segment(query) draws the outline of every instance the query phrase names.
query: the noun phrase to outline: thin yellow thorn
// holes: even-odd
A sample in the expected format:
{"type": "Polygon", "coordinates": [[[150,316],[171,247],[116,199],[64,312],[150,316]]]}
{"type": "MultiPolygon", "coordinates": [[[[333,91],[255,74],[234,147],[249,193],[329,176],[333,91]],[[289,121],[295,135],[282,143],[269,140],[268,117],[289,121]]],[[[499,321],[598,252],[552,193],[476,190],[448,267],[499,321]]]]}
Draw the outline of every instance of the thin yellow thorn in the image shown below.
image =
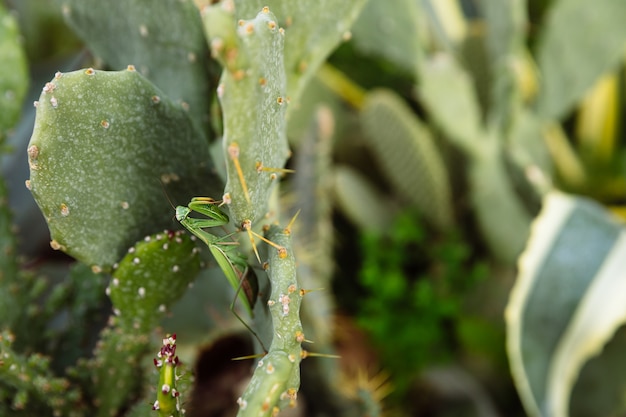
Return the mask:
{"type": "Polygon", "coordinates": [[[316,289],[300,289],[299,292],[300,296],[302,296],[302,297],[311,292],[318,291],[322,291],[326,289],[324,288],[318,288],[316,289]]]}
{"type": "Polygon", "coordinates": [[[301,211],[301,209],[300,208],[292,218],[287,226],[286,228],[285,226],[284,232],[289,235],[291,234],[291,228],[293,225],[296,219],[300,213],[301,211]]]}
{"type": "Polygon", "coordinates": [[[257,237],[266,243],[275,248],[281,253],[285,252],[285,257],[286,255],[286,249],[282,246],[279,245],[273,242],[261,235],[255,232],[250,229],[247,229],[256,237],[257,237]]]}
{"type": "Polygon", "coordinates": [[[231,358],[232,361],[246,360],[250,359],[254,359],[262,357],[266,355],[266,353],[260,353],[258,354],[248,355],[239,357],[231,358]]]}
{"type": "Polygon", "coordinates": [[[261,264],[260,256],[259,255],[253,235],[255,234],[252,230],[251,220],[247,219],[243,222],[242,226],[244,230],[246,230],[247,233],[254,252],[259,264],[261,264]]]}
{"type": "Polygon", "coordinates": [[[251,202],[247,186],[239,160],[239,147],[237,143],[233,143],[228,146],[228,153],[235,166],[238,176],[248,204],[252,203],[251,202]]]}
{"type": "Polygon", "coordinates": [[[268,172],[289,173],[295,173],[295,170],[291,169],[283,168],[279,168],[265,167],[262,162],[258,161],[255,166],[256,170],[260,173],[262,171],[268,172]]]}
{"type": "Polygon", "coordinates": [[[301,354],[301,359],[305,359],[309,357],[318,357],[334,359],[341,359],[341,356],[339,355],[326,354],[320,353],[310,352],[306,350],[302,349],[301,354]]]}

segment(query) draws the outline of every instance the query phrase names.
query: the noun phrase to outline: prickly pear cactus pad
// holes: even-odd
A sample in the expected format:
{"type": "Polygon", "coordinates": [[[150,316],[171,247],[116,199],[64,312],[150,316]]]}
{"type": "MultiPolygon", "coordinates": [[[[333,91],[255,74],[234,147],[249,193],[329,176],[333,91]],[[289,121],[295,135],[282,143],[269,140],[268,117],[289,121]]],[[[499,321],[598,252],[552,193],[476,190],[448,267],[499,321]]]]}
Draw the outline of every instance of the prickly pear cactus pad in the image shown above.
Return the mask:
{"type": "Polygon", "coordinates": [[[173,103],[130,65],[127,70],[110,72],[87,69],[63,74],[58,72],[52,81],[46,84],[38,102],[34,130],[28,149],[30,179],[27,184],[48,222],[52,240],[51,245],[90,265],[107,268],[120,259],[126,249],[145,236],[173,225],[172,210],[163,191],[162,184],[173,201],[188,201],[194,194],[219,195],[221,185],[213,171],[205,139],[194,127],[184,109],[173,103]]]}
{"type": "Polygon", "coordinates": [[[275,16],[265,7],[253,20],[241,20],[237,29],[238,59],[239,67],[224,71],[218,91],[224,117],[224,147],[226,155],[228,178],[225,190],[225,199],[229,204],[231,214],[235,223],[240,225],[246,220],[253,222],[265,215],[270,192],[278,177],[275,170],[283,168],[289,155],[286,133],[285,111],[287,106],[286,87],[286,79],[283,61],[283,30],[278,26],[275,16]]]}
{"type": "Polygon", "coordinates": [[[130,331],[142,331],[146,333],[157,324],[161,317],[173,303],[179,299],[198,274],[200,267],[200,257],[192,238],[182,231],[166,231],[147,237],[131,248],[113,272],[113,277],[107,291],[113,304],[115,314],[118,315],[118,324],[130,331]]]}
{"type": "Polygon", "coordinates": [[[115,3],[115,14],[111,14],[111,3],[99,0],[58,0],[69,25],[86,43],[92,52],[112,68],[121,68],[131,62],[136,66],[138,71],[160,88],[175,102],[185,102],[188,106],[191,117],[200,125],[206,127],[214,87],[207,69],[209,56],[201,22],[197,9],[191,0],[127,0],[115,3]]]}

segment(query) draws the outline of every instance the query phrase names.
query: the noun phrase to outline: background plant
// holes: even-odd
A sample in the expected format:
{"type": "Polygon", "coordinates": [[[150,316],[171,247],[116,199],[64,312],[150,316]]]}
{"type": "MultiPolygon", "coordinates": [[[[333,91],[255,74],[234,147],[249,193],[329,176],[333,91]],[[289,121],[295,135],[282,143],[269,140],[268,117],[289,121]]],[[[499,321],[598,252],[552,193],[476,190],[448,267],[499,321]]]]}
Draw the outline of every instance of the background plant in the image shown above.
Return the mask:
{"type": "MultiPolygon", "coordinates": [[[[249,364],[223,366],[215,361],[224,340],[220,336],[242,330],[227,309],[233,294],[206,252],[191,256],[195,244],[184,234],[167,231],[178,227],[161,186],[181,206],[198,194],[220,199],[226,190],[242,204],[231,213],[231,230],[250,219],[259,233],[267,207],[283,228],[299,208],[292,239],[299,288],[309,289],[300,312],[304,334],[318,352],[342,354],[342,360],[312,359],[303,362],[301,395],[309,415],[375,415],[391,385],[397,390],[386,402],[387,414],[474,412],[480,415],[609,415],[621,412],[622,361],[622,223],[608,212],[621,213],[625,190],[622,136],[624,5],[613,1],[396,1],[393,8],[382,2],[233,1],[210,5],[192,1],[126,2],[122,14],[104,2],[4,1],[0,34],[0,138],[4,139],[0,217],[2,275],[0,282],[1,350],[0,415],[149,415],[158,379],[150,359],[167,332],[177,332],[177,353],[198,378],[187,396],[191,413],[215,415],[221,404],[198,401],[210,385],[231,411],[239,394],[220,388],[220,378],[249,373],[249,364]],[[267,5],[285,32],[283,51],[245,41],[237,33],[237,19],[251,21],[267,5]],[[258,158],[267,170],[243,174],[254,190],[246,199],[232,151],[234,140],[244,166],[258,158]],[[284,61],[285,74],[271,80],[259,74],[268,55],[284,61]],[[260,105],[265,78],[287,106],[260,105]],[[41,217],[23,181],[30,179],[31,192],[54,195],[41,217]],[[283,168],[287,140],[294,156],[286,163],[295,173],[268,181],[283,168]],[[269,137],[282,141],[271,163],[262,152],[269,137]],[[74,88],[84,92],[63,124],[57,117],[75,97],[74,88]],[[57,139],[85,138],[76,149],[64,148],[57,139]],[[45,166],[54,147],[61,166],[45,166]],[[63,249],[79,262],[49,249],[51,231],[54,248],[63,249]],[[33,140],[29,146],[35,111],[40,112],[33,140]],[[235,91],[239,93],[220,101],[217,91],[235,91]],[[261,123],[277,107],[275,123],[261,123]],[[56,136],[55,147],[41,139],[45,135],[56,136]]],[[[255,325],[267,343],[278,321],[271,321],[265,298],[255,308],[255,325]]],[[[264,294],[275,302],[286,299],[271,292],[265,272],[254,264],[264,294]]],[[[262,246],[263,260],[274,253],[262,246]]]]}

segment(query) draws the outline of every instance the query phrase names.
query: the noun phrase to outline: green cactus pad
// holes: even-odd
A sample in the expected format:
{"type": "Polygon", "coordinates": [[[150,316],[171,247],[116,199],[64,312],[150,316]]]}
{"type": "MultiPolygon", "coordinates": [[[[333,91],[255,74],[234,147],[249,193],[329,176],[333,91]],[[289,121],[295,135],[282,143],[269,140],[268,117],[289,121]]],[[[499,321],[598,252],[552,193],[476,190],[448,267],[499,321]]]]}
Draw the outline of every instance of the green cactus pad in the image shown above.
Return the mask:
{"type": "Polygon", "coordinates": [[[192,1],[182,0],[152,0],[148,3],[144,0],[129,0],[115,4],[114,10],[109,2],[97,0],[59,0],[68,23],[80,37],[84,39],[91,51],[112,68],[121,68],[129,64],[134,64],[139,72],[165,92],[172,101],[186,103],[189,109],[189,113],[196,122],[205,127],[208,125],[213,86],[208,72],[209,58],[201,21],[196,8],[192,1]]]}
{"type": "Polygon", "coordinates": [[[107,291],[112,301],[119,325],[128,330],[147,332],[156,325],[163,314],[180,298],[199,272],[200,262],[196,247],[190,236],[182,231],[174,232],[164,232],[144,238],[130,249],[113,273],[113,277],[107,291]]]}
{"type": "Polygon", "coordinates": [[[243,395],[238,401],[240,408],[238,416],[273,416],[278,410],[295,406],[300,382],[300,364],[303,354],[301,343],[305,340],[300,319],[300,306],[304,292],[299,287],[296,274],[296,264],[292,249],[290,231],[274,225],[270,227],[266,237],[279,247],[269,249],[269,276],[272,289],[268,304],[272,319],[273,339],[267,355],[260,361],[251,381],[243,395]]]}
{"type": "Polygon", "coordinates": [[[424,217],[434,225],[441,229],[449,228],[453,223],[450,184],[444,162],[429,130],[413,113],[400,97],[388,90],[379,90],[368,94],[364,108],[361,114],[361,121],[365,131],[367,142],[374,156],[391,184],[402,197],[420,210],[424,217]]]}
{"type": "Polygon", "coordinates": [[[243,66],[224,71],[218,92],[224,115],[224,150],[226,155],[228,178],[225,189],[225,200],[229,203],[230,213],[235,223],[240,225],[247,220],[254,222],[266,214],[269,196],[278,176],[275,170],[283,168],[289,155],[286,133],[285,111],[287,106],[286,87],[286,80],[283,62],[283,30],[279,28],[275,16],[265,7],[254,20],[240,21],[237,32],[238,54],[238,62],[243,66]]]}
{"type": "Polygon", "coordinates": [[[267,5],[278,18],[277,23],[286,30],[284,60],[288,81],[287,94],[295,104],[298,100],[299,96],[310,79],[315,73],[319,67],[339,43],[350,38],[350,28],[358,16],[366,0],[337,1],[331,0],[306,1],[294,0],[235,0],[235,13],[238,19],[247,19],[263,7],[267,5]]]}
{"type": "Polygon", "coordinates": [[[0,4],[0,144],[6,138],[7,132],[16,123],[22,108],[23,102],[28,86],[28,75],[26,55],[20,42],[20,36],[18,26],[16,20],[0,4]]]}
{"type": "Polygon", "coordinates": [[[48,223],[53,246],[90,265],[108,268],[122,257],[125,250],[146,235],[174,225],[172,208],[163,192],[162,183],[173,202],[187,201],[197,193],[218,194],[221,185],[213,170],[205,139],[194,127],[186,112],[179,106],[170,102],[164,94],[130,66],[125,71],[107,72],[89,69],[63,74],[59,73],[44,88],[37,106],[35,125],[28,151],[31,178],[28,184],[48,223]]]}
{"type": "Polygon", "coordinates": [[[129,406],[129,404],[139,396],[143,379],[144,370],[142,364],[142,359],[150,352],[150,338],[146,335],[138,334],[118,326],[114,318],[102,332],[95,353],[95,357],[87,365],[89,373],[92,377],[92,394],[97,410],[96,417],[107,417],[119,415],[120,410],[129,406]]]}

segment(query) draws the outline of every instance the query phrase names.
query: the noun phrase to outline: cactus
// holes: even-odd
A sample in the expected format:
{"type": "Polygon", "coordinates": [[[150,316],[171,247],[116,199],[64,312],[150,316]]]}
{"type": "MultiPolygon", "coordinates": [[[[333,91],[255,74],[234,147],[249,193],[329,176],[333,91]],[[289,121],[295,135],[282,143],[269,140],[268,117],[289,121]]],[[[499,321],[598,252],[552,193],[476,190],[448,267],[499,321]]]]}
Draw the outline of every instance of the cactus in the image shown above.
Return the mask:
{"type": "Polygon", "coordinates": [[[20,42],[18,26],[14,17],[7,12],[5,8],[0,5],[0,145],[4,142],[7,134],[17,121],[22,108],[22,103],[28,87],[28,73],[25,53],[20,42]]]}
{"type": "Polygon", "coordinates": [[[122,68],[129,64],[134,64],[139,72],[161,89],[173,101],[186,107],[195,123],[204,130],[208,127],[211,98],[212,81],[208,70],[209,65],[206,43],[203,35],[202,24],[193,1],[165,0],[152,1],[149,8],[143,0],[133,0],[116,5],[115,19],[102,18],[110,13],[112,5],[96,0],[60,0],[65,19],[78,35],[88,43],[92,51],[111,68],[122,68]]]}
{"type": "Polygon", "coordinates": [[[303,356],[301,345],[304,340],[299,314],[301,301],[305,292],[298,285],[296,274],[296,264],[291,245],[290,226],[284,229],[274,225],[267,231],[267,238],[279,246],[279,250],[269,250],[269,277],[271,285],[271,293],[268,304],[272,320],[273,332],[273,339],[267,355],[261,359],[245,392],[238,401],[240,408],[238,416],[267,416],[276,415],[278,411],[288,406],[295,407],[300,381],[300,362],[303,356]]]}
{"type": "Polygon", "coordinates": [[[150,350],[150,338],[144,334],[137,334],[130,332],[118,325],[116,317],[111,317],[109,324],[100,334],[100,339],[94,353],[94,358],[88,361],[80,363],[76,373],[89,375],[91,384],[87,386],[89,390],[89,395],[97,412],[97,417],[108,417],[116,415],[131,402],[140,396],[142,387],[143,375],[142,359],[146,357],[150,350]]]}
{"type": "MultiPolygon", "coordinates": [[[[268,208],[267,203],[277,176],[274,170],[283,168],[289,155],[286,133],[285,111],[287,104],[285,71],[283,61],[283,29],[279,28],[276,17],[265,7],[253,20],[240,21],[236,35],[227,30],[232,27],[224,23],[217,28],[224,27],[226,33],[218,34],[208,30],[214,53],[225,68],[218,89],[218,93],[224,116],[224,150],[227,163],[228,178],[225,188],[224,200],[229,204],[229,209],[235,223],[240,226],[247,222],[253,223],[264,216],[268,208]],[[231,56],[236,56],[236,63],[231,60],[231,56]]],[[[215,5],[204,9],[205,22],[222,21],[228,20],[227,10],[221,9],[222,5],[215,5]]]]}
{"type": "MultiPolygon", "coordinates": [[[[298,253],[298,277],[304,288],[330,288],[333,270],[332,254],[333,246],[332,213],[332,203],[330,199],[316,197],[322,195],[330,195],[332,191],[332,162],[331,157],[335,122],[331,111],[326,107],[320,107],[316,113],[307,135],[303,139],[296,159],[293,190],[296,197],[295,206],[300,208],[293,239],[294,251],[298,253]]],[[[329,324],[334,310],[334,301],[330,291],[315,291],[308,296],[308,302],[303,305],[301,313],[305,333],[322,349],[330,345],[333,329],[329,324]]]]}
{"type": "Polygon", "coordinates": [[[173,303],[178,300],[199,271],[200,263],[198,254],[192,239],[182,232],[165,232],[147,237],[133,246],[115,268],[112,279],[107,291],[111,299],[116,316],[111,317],[109,325],[103,331],[93,360],[84,365],[83,369],[94,375],[92,396],[100,416],[115,415],[119,410],[138,398],[141,392],[142,378],[136,377],[145,373],[141,364],[150,348],[149,332],[158,324],[159,320],[173,303]],[[120,352],[124,353],[120,365],[120,352]]]}
{"type": "Polygon", "coordinates": [[[0,413],[4,415],[62,415],[70,417],[82,416],[81,395],[78,389],[70,387],[69,379],[55,377],[49,370],[49,359],[37,354],[26,357],[15,352],[12,348],[15,336],[7,331],[1,331],[0,336],[0,413]],[[19,411],[25,410],[24,414],[19,411]]]}
{"type": "Polygon", "coordinates": [[[334,194],[335,202],[348,218],[354,223],[364,230],[368,230],[381,233],[389,229],[392,223],[393,216],[389,215],[389,205],[381,201],[380,194],[376,187],[365,179],[364,176],[354,169],[347,166],[336,166],[334,170],[334,194]],[[360,210],[360,207],[368,207],[367,211],[360,210]],[[353,203],[358,201],[358,205],[353,203]]]}
{"type": "Polygon", "coordinates": [[[181,407],[180,394],[177,388],[177,383],[179,376],[176,371],[179,364],[178,356],[176,356],[176,334],[163,338],[163,344],[154,361],[154,364],[159,371],[159,379],[157,389],[157,399],[153,405],[153,410],[158,410],[160,417],[178,417],[183,415],[184,411],[181,407]]]}
{"type": "Polygon", "coordinates": [[[4,321],[4,325],[11,328],[19,315],[19,307],[24,300],[19,298],[24,297],[23,282],[20,278],[19,265],[15,256],[11,256],[15,253],[15,238],[11,229],[12,218],[8,204],[6,185],[3,180],[0,180],[0,254],[0,270],[3,272],[0,275],[0,316],[4,321]]]}
{"type": "Polygon", "coordinates": [[[165,232],[147,237],[132,247],[114,270],[112,279],[107,291],[113,304],[114,311],[118,317],[118,324],[128,333],[146,334],[158,324],[159,320],[172,304],[179,299],[200,270],[200,261],[197,250],[191,238],[183,232],[163,231],[165,232]]]}
{"type": "Polygon", "coordinates": [[[450,184],[443,160],[429,130],[412,113],[399,97],[389,91],[382,90],[371,92],[368,96],[361,118],[372,153],[382,168],[392,186],[396,189],[396,194],[401,196],[415,206],[425,218],[440,229],[449,229],[453,221],[450,184]]]}
{"type": "Polygon", "coordinates": [[[256,0],[250,1],[234,0],[234,10],[237,19],[243,19],[253,15],[264,6],[268,6],[278,18],[277,24],[285,30],[284,60],[287,77],[287,95],[294,104],[298,102],[304,87],[333,49],[342,41],[350,38],[350,27],[359,14],[366,0],[356,0],[344,2],[338,2],[331,0],[319,0],[315,2],[310,2],[294,0],[272,0],[266,1],[256,0]]]}
{"type": "Polygon", "coordinates": [[[35,126],[28,150],[31,177],[28,184],[49,225],[53,248],[60,249],[97,269],[107,269],[120,259],[125,249],[147,234],[171,225],[172,215],[159,181],[165,184],[175,200],[186,200],[194,193],[204,189],[208,193],[219,188],[220,181],[213,174],[204,137],[196,130],[184,110],[174,104],[158,89],[132,68],[117,72],[103,72],[90,69],[64,74],[59,73],[44,88],[38,104],[35,126]]]}

